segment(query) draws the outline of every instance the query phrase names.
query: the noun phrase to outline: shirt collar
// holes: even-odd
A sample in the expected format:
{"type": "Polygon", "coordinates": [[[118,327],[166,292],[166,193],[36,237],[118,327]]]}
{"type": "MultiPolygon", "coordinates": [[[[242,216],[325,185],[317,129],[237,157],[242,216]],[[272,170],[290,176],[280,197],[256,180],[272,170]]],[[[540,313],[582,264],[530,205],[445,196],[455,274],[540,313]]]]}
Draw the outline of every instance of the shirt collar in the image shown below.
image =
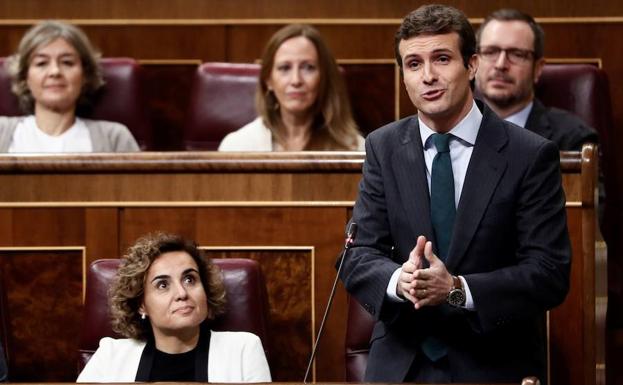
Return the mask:
{"type": "Polygon", "coordinates": [[[531,102],[522,109],[514,114],[510,115],[503,120],[510,122],[523,128],[525,125],[528,119],[530,113],[533,106],[533,101],[529,101],[531,102]]]}
{"type": "MultiPolygon", "coordinates": [[[[458,138],[463,142],[472,146],[475,144],[476,139],[482,120],[483,116],[475,101],[474,101],[470,111],[458,124],[449,131],[449,133],[458,138]]],[[[418,117],[419,127],[423,148],[427,148],[430,144],[429,137],[436,132],[430,128],[418,117]]]]}

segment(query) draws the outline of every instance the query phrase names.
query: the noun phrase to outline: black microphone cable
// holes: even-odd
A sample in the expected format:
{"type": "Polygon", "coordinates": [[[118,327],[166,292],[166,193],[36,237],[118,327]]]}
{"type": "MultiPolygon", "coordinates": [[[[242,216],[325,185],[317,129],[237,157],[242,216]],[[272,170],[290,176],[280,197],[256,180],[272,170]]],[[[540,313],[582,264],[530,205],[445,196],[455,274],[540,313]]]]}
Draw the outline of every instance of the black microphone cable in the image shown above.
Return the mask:
{"type": "Polygon", "coordinates": [[[304,378],[302,383],[308,383],[308,379],[317,350],[318,345],[324,329],[325,323],[328,317],[332,304],[336,290],[337,285],[347,251],[349,250],[353,243],[356,235],[357,229],[357,223],[351,222],[348,227],[346,240],[345,241],[344,247],[337,270],[336,275],[325,310],[311,354],[308,363],[304,378]]]}

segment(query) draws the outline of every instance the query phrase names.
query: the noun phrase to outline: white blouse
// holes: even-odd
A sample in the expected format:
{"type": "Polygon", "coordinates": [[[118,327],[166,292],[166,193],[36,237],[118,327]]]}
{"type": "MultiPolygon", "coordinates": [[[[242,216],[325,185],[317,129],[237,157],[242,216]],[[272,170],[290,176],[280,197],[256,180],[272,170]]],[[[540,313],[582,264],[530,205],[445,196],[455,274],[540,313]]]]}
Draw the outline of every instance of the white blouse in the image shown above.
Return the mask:
{"type": "Polygon", "coordinates": [[[74,124],[66,131],[60,135],[56,136],[50,136],[38,128],[34,115],[23,118],[17,125],[13,135],[11,143],[8,150],[9,153],[52,153],[75,152],[93,152],[92,146],[91,137],[88,129],[82,120],[76,118],[74,124]]]}

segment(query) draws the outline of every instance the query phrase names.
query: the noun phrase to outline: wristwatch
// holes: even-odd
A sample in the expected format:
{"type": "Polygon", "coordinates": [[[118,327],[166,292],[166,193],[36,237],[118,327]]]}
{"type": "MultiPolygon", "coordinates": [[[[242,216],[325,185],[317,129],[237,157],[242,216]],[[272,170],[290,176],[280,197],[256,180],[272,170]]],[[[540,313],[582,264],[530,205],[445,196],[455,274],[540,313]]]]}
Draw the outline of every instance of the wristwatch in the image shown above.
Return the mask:
{"type": "Polygon", "coordinates": [[[449,305],[456,307],[461,307],[465,306],[466,300],[466,295],[462,285],[462,281],[456,276],[452,276],[453,282],[453,287],[448,294],[446,300],[449,305]]]}

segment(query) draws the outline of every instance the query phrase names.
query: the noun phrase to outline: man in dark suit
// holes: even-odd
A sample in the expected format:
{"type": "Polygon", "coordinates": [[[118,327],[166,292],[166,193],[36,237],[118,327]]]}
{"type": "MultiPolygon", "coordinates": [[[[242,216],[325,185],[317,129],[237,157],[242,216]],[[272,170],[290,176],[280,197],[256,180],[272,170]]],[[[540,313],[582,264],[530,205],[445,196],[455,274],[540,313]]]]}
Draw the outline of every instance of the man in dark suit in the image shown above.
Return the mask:
{"type": "Polygon", "coordinates": [[[351,220],[358,224],[358,234],[350,251],[345,258],[341,277],[347,289],[377,321],[373,331],[365,380],[379,382],[520,382],[523,377],[535,375],[546,381],[545,312],[564,301],[569,285],[570,249],[559,163],[559,153],[555,144],[535,134],[500,119],[487,107],[474,101],[470,85],[478,66],[474,32],[464,14],[454,8],[441,5],[426,5],[412,12],[403,21],[395,37],[396,55],[410,99],[419,113],[371,132],[366,141],[366,157],[360,189],[351,220]]]}
{"type": "Polygon", "coordinates": [[[583,143],[589,142],[598,143],[598,136],[596,131],[589,127],[578,117],[561,109],[545,107],[534,95],[534,85],[540,77],[545,61],[543,56],[544,32],[531,16],[514,9],[501,9],[488,16],[480,27],[477,33],[478,51],[480,62],[476,78],[476,85],[478,93],[495,113],[502,118],[534,132],[556,143],[561,151],[580,150],[583,143]]]}

